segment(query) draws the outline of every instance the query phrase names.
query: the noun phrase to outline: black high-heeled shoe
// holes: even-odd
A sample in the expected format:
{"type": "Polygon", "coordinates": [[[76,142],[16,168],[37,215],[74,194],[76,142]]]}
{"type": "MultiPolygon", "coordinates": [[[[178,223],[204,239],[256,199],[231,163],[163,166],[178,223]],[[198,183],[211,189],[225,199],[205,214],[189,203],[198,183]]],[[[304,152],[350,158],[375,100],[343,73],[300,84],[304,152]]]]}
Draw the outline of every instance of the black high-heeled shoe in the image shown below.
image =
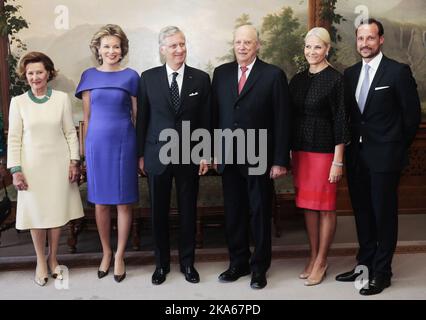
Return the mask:
{"type": "Polygon", "coordinates": [[[126,276],[126,270],[122,275],[118,275],[114,274],[114,280],[118,283],[124,280],[126,276]]]}
{"type": "MultiPolygon", "coordinates": [[[[124,272],[124,273],[120,275],[118,275],[114,273],[114,280],[118,283],[124,280],[126,276],[126,272],[125,270],[124,272]]],[[[123,265],[124,263],[124,258],[123,260],[123,265]]],[[[124,271],[125,269],[125,268],[124,266],[124,271]]]]}
{"type": "Polygon", "coordinates": [[[98,278],[100,279],[108,275],[110,267],[113,257],[112,253],[111,256],[109,264],[107,270],[105,271],[98,269],[97,274],[98,278]]]}

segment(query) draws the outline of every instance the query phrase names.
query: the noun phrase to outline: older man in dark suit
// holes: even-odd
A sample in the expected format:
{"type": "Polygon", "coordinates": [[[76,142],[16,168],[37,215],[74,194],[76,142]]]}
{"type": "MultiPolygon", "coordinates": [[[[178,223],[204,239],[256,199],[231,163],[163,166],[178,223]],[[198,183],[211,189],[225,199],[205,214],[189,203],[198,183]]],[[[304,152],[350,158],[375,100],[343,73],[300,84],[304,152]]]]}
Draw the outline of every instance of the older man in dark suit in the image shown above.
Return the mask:
{"type": "Polygon", "coordinates": [[[184,163],[183,158],[187,156],[187,151],[181,146],[190,144],[190,141],[181,141],[186,138],[181,133],[186,130],[183,123],[185,120],[190,126],[190,133],[199,128],[210,130],[211,120],[210,93],[210,79],[207,73],[185,65],[186,53],[186,41],[183,32],[177,27],[170,26],[162,29],[159,36],[160,51],[165,61],[165,65],[142,72],[138,97],[137,130],[139,161],[139,167],[148,177],[151,205],[153,232],[156,262],[156,269],[152,276],[152,283],[158,285],[164,282],[170,270],[170,247],[168,218],[169,214],[172,183],[174,177],[176,185],[178,208],[180,217],[179,256],[181,271],[188,282],[195,283],[199,282],[199,275],[194,266],[197,199],[199,176],[208,172],[207,159],[198,166],[190,161],[184,163]],[[178,162],[168,164],[161,158],[161,150],[168,142],[160,140],[160,133],[171,129],[176,131],[179,137],[179,142],[172,151],[178,150],[178,162]]]}
{"type": "MultiPolygon", "coordinates": [[[[350,124],[352,132],[351,142],[346,151],[348,182],[351,200],[355,216],[359,244],[360,248],[357,257],[358,265],[366,266],[369,271],[369,284],[360,290],[360,295],[371,295],[378,294],[391,285],[391,263],[397,242],[398,220],[398,188],[401,171],[408,163],[408,150],[414,138],[420,122],[420,104],[415,81],[408,65],[399,63],[384,56],[381,51],[384,40],[384,30],[382,24],[373,18],[362,22],[356,32],[357,49],[363,60],[348,69],[344,72],[345,90],[345,101],[350,113],[350,124]]],[[[356,268],[335,277],[339,281],[355,281],[360,274],[356,268]]]]}
{"type": "Polygon", "coordinates": [[[222,175],[224,197],[226,234],[230,258],[230,267],[218,277],[222,282],[231,282],[252,272],[251,287],[259,290],[267,285],[266,274],[271,262],[271,204],[272,180],[286,174],[289,161],[289,115],[287,78],[284,72],[277,67],[262,61],[257,56],[260,45],[257,31],[252,25],[243,25],[234,32],[234,49],[236,61],[219,66],[214,72],[212,90],[215,128],[234,131],[239,129],[246,133],[251,129],[266,130],[267,141],[265,152],[261,152],[264,146],[257,137],[257,141],[244,141],[248,144],[255,144],[257,153],[261,151],[260,158],[266,163],[264,172],[250,174],[250,159],[243,154],[244,161],[236,163],[237,152],[247,148],[235,142],[230,149],[224,149],[223,157],[218,159],[218,170],[222,175]],[[253,237],[255,248],[252,255],[249,248],[250,230],[253,237]],[[232,152],[233,163],[225,162],[232,152]]]}

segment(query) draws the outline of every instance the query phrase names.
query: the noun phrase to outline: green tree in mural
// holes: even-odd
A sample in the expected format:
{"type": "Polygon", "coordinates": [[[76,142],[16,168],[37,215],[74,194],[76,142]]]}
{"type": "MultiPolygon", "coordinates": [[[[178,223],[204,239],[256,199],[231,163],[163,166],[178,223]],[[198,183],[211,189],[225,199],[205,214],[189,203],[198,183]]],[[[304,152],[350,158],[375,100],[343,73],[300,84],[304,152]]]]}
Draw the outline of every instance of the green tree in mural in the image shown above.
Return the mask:
{"type": "MultiPolygon", "coordinates": [[[[336,27],[342,21],[346,21],[341,14],[336,13],[336,6],[337,0],[321,0],[321,5],[320,18],[325,21],[329,22],[331,26],[330,29],[330,33],[331,41],[336,44],[342,40],[342,39],[336,27]]],[[[330,48],[329,59],[331,61],[336,61],[336,57],[337,49],[333,45],[331,49],[330,48]]]]}
{"type": "MultiPolygon", "coordinates": [[[[248,14],[244,13],[242,15],[235,20],[235,24],[234,29],[236,29],[241,26],[246,25],[252,25],[252,23],[248,14]]],[[[224,62],[230,62],[235,60],[234,50],[233,45],[233,41],[228,42],[228,43],[231,47],[226,55],[223,56],[218,58],[219,61],[224,62]]]]}
{"type": "Polygon", "coordinates": [[[260,54],[263,59],[282,68],[290,76],[296,73],[298,69],[296,62],[303,47],[303,34],[307,30],[300,30],[300,25],[297,18],[293,16],[293,10],[289,7],[283,7],[282,11],[277,14],[269,14],[264,18],[261,31],[262,35],[263,43],[260,54]]]}
{"type": "Polygon", "coordinates": [[[12,4],[16,0],[5,0],[4,13],[0,15],[0,36],[8,36],[9,40],[9,51],[8,60],[10,84],[9,90],[10,96],[15,96],[21,94],[27,90],[27,86],[25,82],[19,79],[16,73],[17,64],[23,52],[27,49],[25,43],[16,36],[19,31],[25,28],[28,28],[28,24],[24,18],[19,14],[19,10],[22,8],[20,5],[12,4]],[[13,54],[11,48],[15,49],[13,54]]]}

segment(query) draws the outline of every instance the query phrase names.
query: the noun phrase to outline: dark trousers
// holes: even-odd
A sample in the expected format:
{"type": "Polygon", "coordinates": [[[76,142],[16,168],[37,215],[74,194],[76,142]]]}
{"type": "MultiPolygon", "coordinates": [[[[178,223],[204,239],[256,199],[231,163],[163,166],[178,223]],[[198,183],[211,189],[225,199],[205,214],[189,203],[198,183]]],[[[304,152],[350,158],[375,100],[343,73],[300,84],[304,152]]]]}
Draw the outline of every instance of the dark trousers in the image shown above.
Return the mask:
{"type": "Polygon", "coordinates": [[[196,240],[196,222],[197,200],[199,181],[198,172],[186,166],[178,165],[169,165],[163,173],[158,175],[153,175],[148,173],[148,180],[151,204],[152,224],[156,265],[158,267],[170,267],[170,249],[169,222],[170,202],[173,176],[175,179],[176,191],[179,216],[180,220],[179,245],[179,259],[181,266],[192,266],[194,263],[196,240]]]}
{"type": "Polygon", "coordinates": [[[392,277],[391,265],[397,242],[398,228],[398,188],[400,176],[400,172],[371,172],[366,164],[364,151],[361,148],[359,158],[355,167],[347,167],[347,173],[348,183],[352,206],[354,211],[359,245],[360,246],[357,259],[359,265],[365,265],[369,268],[373,275],[381,275],[387,277],[392,277]]]}
{"type": "Polygon", "coordinates": [[[230,258],[230,267],[246,267],[250,264],[252,271],[257,272],[266,272],[270,266],[271,260],[271,224],[272,182],[267,174],[259,176],[248,176],[246,167],[235,165],[226,165],[222,177],[224,197],[225,221],[226,236],[230,258]],[[255,247],[252,255],[250,251],[250,230],[251,230],[255,247]]]}

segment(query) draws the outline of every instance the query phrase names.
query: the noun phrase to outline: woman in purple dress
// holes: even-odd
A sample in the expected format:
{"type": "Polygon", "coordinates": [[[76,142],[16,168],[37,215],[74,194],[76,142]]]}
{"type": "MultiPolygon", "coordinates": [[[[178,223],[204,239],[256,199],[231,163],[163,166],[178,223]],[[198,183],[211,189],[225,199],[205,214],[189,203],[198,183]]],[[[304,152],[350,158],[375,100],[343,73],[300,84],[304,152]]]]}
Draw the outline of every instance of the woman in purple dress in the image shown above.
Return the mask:
{"type": "Polygon", "coordinates": [[[104,278],[108,273],[112,258],[110,239],[111,220],[110,211],[110,205],[117,205],[118,244],[114,262],[114,279],[120,283],[126,276],[124,260],[124,255],[132,220],[132,204],[138,202],[137,162],[135,125],[136,113],[136,100],[139,76],[136,71],[129,68],[122,69],[119,64],[128,52],[128,39],[119,26],[110,24],[103,27],[93,36],[90,47],[99,63],[99,68],[91,68],[83,72],[80,82],[76,91],[76,96],[83,100],[83,104],[85,131],[85,151],[87,170],[88,200],[96,205],[96,222],[103,250],[103,257],[98,272],[98,278],[104,278]]]}

